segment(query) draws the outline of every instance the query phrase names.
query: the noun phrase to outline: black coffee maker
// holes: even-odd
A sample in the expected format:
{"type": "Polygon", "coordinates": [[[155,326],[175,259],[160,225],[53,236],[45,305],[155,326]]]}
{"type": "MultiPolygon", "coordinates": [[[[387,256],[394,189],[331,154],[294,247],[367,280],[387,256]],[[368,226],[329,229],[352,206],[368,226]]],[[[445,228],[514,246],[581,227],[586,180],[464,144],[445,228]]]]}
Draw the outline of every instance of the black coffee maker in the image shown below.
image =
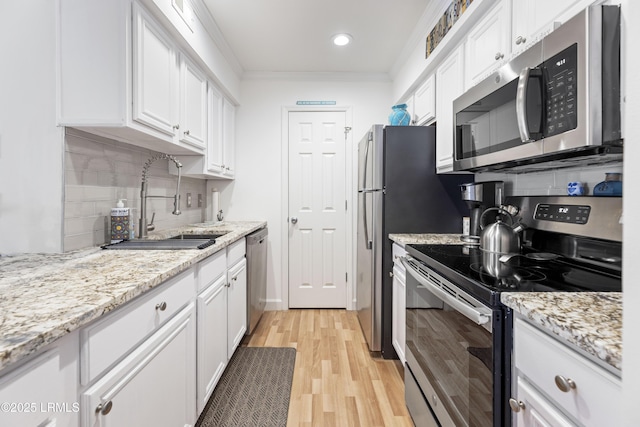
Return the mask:
{"type": "Polygon", "coordinates": [[[469,235],[463,235],[461,239],[467,244],[472,245],[479,245],[481,232],[480,223],[480,218],[483,212],[489,208],[502,205],[504,197],[504,181],[488,181],[486,182],[480,182],[464,184],[460,185],[462,200],[465,201],[470,210],[470,220],[469,235]]]}

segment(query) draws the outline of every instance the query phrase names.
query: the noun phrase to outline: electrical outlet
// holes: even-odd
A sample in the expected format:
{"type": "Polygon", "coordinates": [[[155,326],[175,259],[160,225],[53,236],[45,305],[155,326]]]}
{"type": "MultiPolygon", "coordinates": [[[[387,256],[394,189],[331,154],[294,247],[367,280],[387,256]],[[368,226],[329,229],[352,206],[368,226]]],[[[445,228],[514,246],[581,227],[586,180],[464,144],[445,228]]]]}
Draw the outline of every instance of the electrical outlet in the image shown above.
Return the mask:
{"type": "Polygon", "coordinates": [[[192,200],[191,193],[187,193],[187,199],[186,203],[187,207],[188,208],[192,206],[192,200]]]}
{"type": "Polygon", "coordinates": [[[198,207],[202,207],[203,203],[203,199],[202,194],[198,194],[197,201],[197,205],[198,207]]]}

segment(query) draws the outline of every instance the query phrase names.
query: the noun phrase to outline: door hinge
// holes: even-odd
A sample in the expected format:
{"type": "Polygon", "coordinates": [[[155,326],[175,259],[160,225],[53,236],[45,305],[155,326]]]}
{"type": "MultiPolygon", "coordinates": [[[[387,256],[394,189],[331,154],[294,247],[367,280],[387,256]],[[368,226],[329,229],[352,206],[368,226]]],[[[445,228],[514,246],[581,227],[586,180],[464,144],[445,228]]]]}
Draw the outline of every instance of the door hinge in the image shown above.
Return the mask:
{"type": "Polygon", "coordinates": [[[345,200],[345,211],[349,210],[348,209],[348,202],[349,201],[345,200]]]}
{"type": "Polygon", "coordinates": [[[345,273],[345,282],[348,282],[348,273],[345,273]]]}

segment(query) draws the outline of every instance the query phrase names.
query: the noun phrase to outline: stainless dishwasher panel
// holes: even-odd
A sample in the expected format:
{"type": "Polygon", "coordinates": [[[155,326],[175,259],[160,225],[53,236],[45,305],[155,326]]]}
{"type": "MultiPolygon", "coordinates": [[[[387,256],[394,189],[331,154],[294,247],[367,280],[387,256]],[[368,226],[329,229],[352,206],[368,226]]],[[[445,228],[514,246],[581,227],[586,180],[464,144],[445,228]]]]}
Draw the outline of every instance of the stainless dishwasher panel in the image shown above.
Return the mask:
{"type": "Polygon", "coordinates": [[[264,311],[266,301],[267,243],[268,230],[266,227],[246,236],[246,244],[247,250],[246,254],[248,275],[247,280],[247,335],[252,334],[264,311]]]}

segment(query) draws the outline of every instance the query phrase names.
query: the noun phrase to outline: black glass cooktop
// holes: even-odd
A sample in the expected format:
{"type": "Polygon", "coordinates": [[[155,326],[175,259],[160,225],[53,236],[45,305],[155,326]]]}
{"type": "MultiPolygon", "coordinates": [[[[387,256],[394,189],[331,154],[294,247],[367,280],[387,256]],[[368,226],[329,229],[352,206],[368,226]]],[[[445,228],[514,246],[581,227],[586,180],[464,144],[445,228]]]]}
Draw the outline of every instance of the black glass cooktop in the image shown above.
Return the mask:
{"type": "Polygon", "coordinates": [[[540,257],[533,253],[515,256],[504,262],[493,259],[480,248],[461,245],[407,245],[407,251],[415,258],[425,263],[442,276],[463,287],[477,296],[486,299],[501,292],[550,292],[554,291],[567,292],[598,292],[621,291],[621,276],[614,271],[604,271],[561,257],[550,259],[542,253],[540,257]],[[482,290],[474,289],[474,286],[482,286],[482,290]]]}

